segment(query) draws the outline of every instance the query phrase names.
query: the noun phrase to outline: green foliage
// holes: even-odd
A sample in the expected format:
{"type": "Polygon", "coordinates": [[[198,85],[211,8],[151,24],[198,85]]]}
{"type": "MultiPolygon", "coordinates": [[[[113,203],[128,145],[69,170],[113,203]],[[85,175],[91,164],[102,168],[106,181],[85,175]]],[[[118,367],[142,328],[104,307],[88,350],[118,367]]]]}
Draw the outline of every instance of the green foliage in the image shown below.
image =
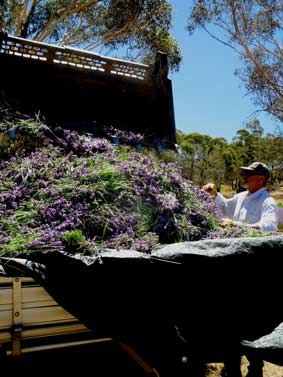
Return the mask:
{"type": "Polygon", "coordinates": [[[238,190],[242,184],[240,179],[239,172],[240,166],[246,166],[255,161],[261,161],[267,164],[271,170],[271,177],[269,181],[269,188],[283,183],[283,135],[279,128],[274,134],[263,135],[263,130],[258,120],[254,119],[253,121],[247,122],[245,129],[239,129],[230,144],[224,138],[213,138],[207,135],[203,135],[195,133],[186,134],[177,130],[177,140],[183,151],[182,155],[177,155],[176,160],[182,167],[182,176],[193,181],[195,185],[200,186],[210,181],[214,182],[220,191],[221,185],[229,185],[234,192],[238,190]]]}
{"type": "Polygon", "coordinates": [[[219,186],[224,181],[225,175],[225,164],[223,156],[223,152],[227,145],[227,141],[222,138],[213,138],[207,135],[203,135],[198,133],[193,133],[185,134],[178,131],[177,136],[178,143],[183,151],[183,156],[179,157],[179,162],[182,167],[183,172],[183,176],[193,181],[197,186],[202,186],[210,180],[214,182],[219,186]]]}
{"type": "Polygon", "coordinates": [[[267,112],[281,121],[283,120],[283,68],[282,64],[283,56],[282,42],[283,20],[282,16],[283,12],[283,5],[282,1],[269,1],[265,0],[261,1],[253,0],[246,1],[238,0],[227,1],[217,0],[194,0],[188,20],[187,30],[192,34],[197,28],[202,28],[207,31],[210,35],[227,46],[231,47],[240,57],[242,65],[235,73],[239,76],[246,88],[248,94],[251,95],[255,103],[259,109],[267,112]]]}
{"type": "Polygon", "coordinates": [[[159,154],[156,150],[143,148],[141,152],[137,152],[134,144],[117,148],[106,139],[97,138],[76,131],[51,129],[38,120],[13,118],[11,113],[8,118],[2,119],[1,128],[3,139],[11,127],[17,131],[11,142],[18,147],[13,149],[7,144],[3,150],[3,157],[0,163],[0,254],[4,256],[14,256],[40,250],[64,250],[71,253],[91,253],[103,248],[130,248],[144,252],[149,252],[165,243],[201,239],[218,228],[218,213],[214,204],[209,196],[181,177],[179,166],[175,164],[174,157],[180,155],[172,151],[165,151],[159,154]]]}
{"type": "Polygon", "coordinates": [[[82,251],[83,248],[86,247],[87,243],[83,234],[81,230],[79,229],[73,229],[75,230],[66,231],[62,237],[62,242],[65,247],[67,251],[69,250],[73,252],[76,250],[78,250],[82,251]]]}
{"type": "Polygon", "coordinates": [[[91,50],[97,50],[101,53],[103,47],[106,54],[122,48],[124,52],[124,58],[138,60],[148,63],[153,61],[158,50],[168,54],[172,70],[178,70],[181,59],[180,47],[170,33],[172,25],[172,8],[167,0],[106,0],[102,1],[96,0],[25,0],[17,1],[5,0],[2,6],[2,22],[5,29],[12,35],[44,42],[74,46],[91,50]]]}
{"type": "Polygon", "coordinates": [[[45,143],[43,139],[44,134],[44,130],[42,122],[40,122],[37,116],[35,120],[21,118],[17,118],[13,120],[13,122],[3,119],[0,123],[0,157],[4,158],[8,156],[8,155],[12,155],[33,149],[36,147],[43,147],[45,143]],[[9,136],[11,132],[14,136],[9,136]]]}
{"type": "Polygon", "coordinates": [[[169,150],[163,150],[157,155],[158,159],[159,159],[167,163],[172,163],[176,162],[177,159],[178,161],[178,156],[175,151],[169,150]]]}

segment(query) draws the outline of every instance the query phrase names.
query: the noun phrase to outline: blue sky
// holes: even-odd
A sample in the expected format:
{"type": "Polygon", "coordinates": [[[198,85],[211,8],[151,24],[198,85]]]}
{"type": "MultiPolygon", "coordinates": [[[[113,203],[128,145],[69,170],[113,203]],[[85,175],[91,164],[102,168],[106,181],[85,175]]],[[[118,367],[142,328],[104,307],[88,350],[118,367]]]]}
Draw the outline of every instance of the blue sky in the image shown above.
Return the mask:
{"type": "MultiPolygon", "coordinates": [[[[179,72],[168,75],[172,81],[176,128],[186,133],[197,132],[215,137],[223,137],[230,142],[238,129],[244,128],[246,122],[250,120],[252,115],[257,108],[253,104],[252,99],[245,95],[245,90],[240,81],[232,72],[240,65],[238,56],[228,47],[223,45],[210,37],[203,31],[198,29],[192,37],[185,29],[186,22],[190,7],[191,0],[169,0],[174,10],[174,27],[172,32],[182,49],[183,60],[179,72]]],[[[265,132],[275,132],[275,121],[270,117],[262,113],[257,116],[265,132]]]]}

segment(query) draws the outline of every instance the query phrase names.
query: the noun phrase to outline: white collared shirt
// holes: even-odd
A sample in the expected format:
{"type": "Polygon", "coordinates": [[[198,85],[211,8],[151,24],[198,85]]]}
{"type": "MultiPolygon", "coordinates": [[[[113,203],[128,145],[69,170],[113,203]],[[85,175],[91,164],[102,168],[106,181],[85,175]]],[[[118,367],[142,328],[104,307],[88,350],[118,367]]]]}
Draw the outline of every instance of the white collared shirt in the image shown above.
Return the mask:
{"type": "Polygon", "coordinates": [[[229,199],[224,198],[222,194],[218,193],[217,194],[215,201],[222,211],[224,216],[229,218],[235,221],[247,224],[253,224],[259,226],[260,229],[264,231],[276,231],[278,223],[278,209],[275,201],[264,187],[257,191],[251,194],[247,191],[242,192],[229,199]]]}

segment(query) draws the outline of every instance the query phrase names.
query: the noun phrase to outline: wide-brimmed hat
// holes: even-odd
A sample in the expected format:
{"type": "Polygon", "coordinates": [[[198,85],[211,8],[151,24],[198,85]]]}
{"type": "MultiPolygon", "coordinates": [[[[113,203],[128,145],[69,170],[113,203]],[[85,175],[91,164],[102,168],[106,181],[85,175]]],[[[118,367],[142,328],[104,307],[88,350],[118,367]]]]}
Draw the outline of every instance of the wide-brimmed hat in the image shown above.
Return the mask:
{"type": "Polygon", "coordinates": [[[241,175],[254,175],[265,176],[267,179],[269,176],[269,170],[266,164],[265,164],[261,162],[255,162],[250,165],[246,167],[240,167],[240,171],[241,175]]]}

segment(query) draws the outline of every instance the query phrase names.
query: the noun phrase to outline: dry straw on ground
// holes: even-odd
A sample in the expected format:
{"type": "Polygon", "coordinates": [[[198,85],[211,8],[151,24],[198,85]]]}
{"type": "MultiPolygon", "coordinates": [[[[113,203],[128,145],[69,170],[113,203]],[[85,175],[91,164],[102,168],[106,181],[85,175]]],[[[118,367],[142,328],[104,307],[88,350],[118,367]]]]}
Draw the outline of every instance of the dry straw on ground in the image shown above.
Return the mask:
{"type": "MultiPolygon", "coordinates": [[[[279,366],[271,363],[265,362],[264,361],[263,376],[264,377],[283,377],[283,366],[279,366]]],[[[223,367],[223,363],[210,363],[212,364],[208,364],[208,368],[207,370],[206,377],[220,377],[221,375],[221,371],[223,367]]],[[[248,361],[243,355],[242,359],[242,363],[241,368],[243,377],[247,377],[246,376],[248,372],[248,361]]]]}

